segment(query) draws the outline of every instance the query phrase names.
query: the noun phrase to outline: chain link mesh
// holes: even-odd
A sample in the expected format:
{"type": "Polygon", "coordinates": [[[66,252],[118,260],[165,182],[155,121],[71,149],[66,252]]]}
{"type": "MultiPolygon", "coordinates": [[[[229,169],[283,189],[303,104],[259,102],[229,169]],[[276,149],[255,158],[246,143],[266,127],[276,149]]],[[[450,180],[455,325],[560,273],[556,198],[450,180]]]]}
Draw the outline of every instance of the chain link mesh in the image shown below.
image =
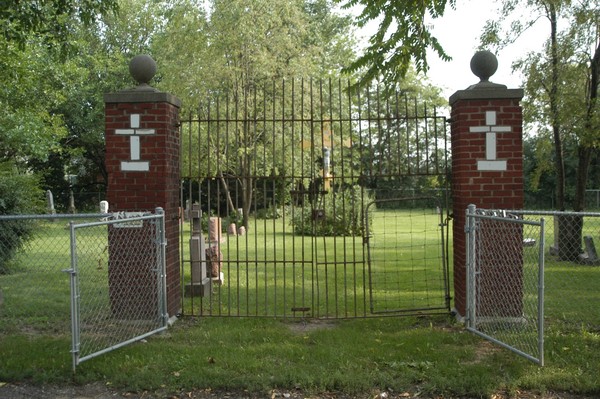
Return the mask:
{"type": "Polygon", "coordinates": [[[100,220],[90,215],[71,215],[67,217],[49,216],[0,216],[0,332],[7,333],[15,332],[57,336],[70,334],[70,291],[69,274],[64,272],[71,268],[69,221],[90,222],[100,220]]]}
{"type": "Polygon", "coordinates": [[[474,220],[468,220],[470,238],[469,243],[467,267],[469,271],[467,324],[469,328],[539,363],[543,363],[542,337],[543,327],[541,323],[544,312],[539,299],[543,297],[543,285],[540,278],[543,272],[540,251],[542,243],[542,227],[537,223],[531,223],[512,217],[503,217],[493,216],[488,212],[478,210],[478,214],[469,216],[474,220]]]}
{"type": "Polygon", "coordinates": [[[166,325],[166,314],[164,300],[164,261],[161,249],[161,219],[157,217],[148,217],[144,219],[124,219],[104,223],[80,224],[74,226],[74,243],[75,259],[74,272],[77,282],[77,314],[79,347],[74,347],[81,361],[105,350],[113,348],[161,329],[166,325]]]}
{"type": "Polygon", "coordinates": [[[545,259],[545,328],[561,331],[600,331],[600,262],[598,251],[600,247],[600,213],[545,212],[537,211],[512,211],[526,220],[537,221],[544,217],[546,242],[545,259]]]}

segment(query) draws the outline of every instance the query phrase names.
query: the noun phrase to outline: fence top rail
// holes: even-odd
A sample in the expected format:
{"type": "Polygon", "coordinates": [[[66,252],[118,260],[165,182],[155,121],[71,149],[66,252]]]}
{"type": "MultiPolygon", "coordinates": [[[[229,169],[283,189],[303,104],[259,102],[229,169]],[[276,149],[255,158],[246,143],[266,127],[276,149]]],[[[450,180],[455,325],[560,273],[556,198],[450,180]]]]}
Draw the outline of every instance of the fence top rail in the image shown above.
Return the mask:
{"type": "Polygon", "coordinates": [[[34,214],[12,215],[0,215],[0,221],[7,220],[38,220],[42,219],[49,220],[65,220],[88,219],[119,220],[129,220],[141,217],[150,217],[155,215],[151,212],[147,211],[142,211],[138,212],[121,212],[73,214],[34,214]]]}
{"type": "Polygon", "coordinates": [[[467,217],[472,217],[477,219],[481,219],[499,221],[518,224],[538,226],[542,225],[544,220],[543,218],[539,221],[535,221],[522,219],[518,218],[513,214],[506,213],[506,215],[496,214],[488,214],[476,213],[474,214],[468,214],[467,217]]]}
{"type": "Polygon", "coordinates": [[[112,213],[105,214],[103,213],[91,213],[87,214],[34,214],[12,215],[0,215],[0,220],[22,220],[45,219],[71,219],[69,220],[78,219],[103,218],[109,218],[114,217],[112,213]]]}
{"type": "Polygon", "coordinates": [[[527,210],[505,210],[504,212],[517,215],[523,215],[556,216],[581,216],[600,217],[600,212],[585,212],[563,211],[559,211],[527,210]]]}
{"type": "Polygon", "coordinates": [[[111,218],[106,218],[106,219],[100,221],[94,222],[74,224],[72,228],[82,228],[102,225],[123,224],[129,224],[134,223],[139,221],[159,219],[163,217],[163,214],[146,214],[137,216],[122,218],[113,218],[111,217],[115,215],[110,214],[111,218]]]}

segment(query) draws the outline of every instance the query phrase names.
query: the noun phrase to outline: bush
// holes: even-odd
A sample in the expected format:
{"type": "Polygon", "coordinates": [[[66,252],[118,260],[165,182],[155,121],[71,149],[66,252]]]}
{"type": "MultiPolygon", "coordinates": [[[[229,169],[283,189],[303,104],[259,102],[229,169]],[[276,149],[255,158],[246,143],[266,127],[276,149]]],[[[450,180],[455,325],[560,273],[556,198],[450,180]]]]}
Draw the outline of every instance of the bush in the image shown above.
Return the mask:
{"type": "MultiPolygon", "coordinates": [[[[43,192],[38,186],[38,181],[34,176],[13,174],[5,171],[0,171],[0,215],[12,215],[38,213],[42,211],[43,207],[43,192]]],[[[11,261],[18,250],[32,237],[35,226],[34,221],[16,220],[2,220],[0,223],[0,274],[9,274],[11,267],[11,261]]]]}
{"type": "Polygon", "coordinates": [[[294,229],[294,233],[300,235],[333,236],[358,236],[363,235],[365,228],[365,221],[366,215],[364,214],[367,205],[371,200],[370,196],[364,192],[360,186],[353,186],[334,193],[331,192],[325,195],[322,199],[321,205],[313,209],[309,207],[302,208],[301,211],[295,212],[291,219],[291,223],[294,229]]]}

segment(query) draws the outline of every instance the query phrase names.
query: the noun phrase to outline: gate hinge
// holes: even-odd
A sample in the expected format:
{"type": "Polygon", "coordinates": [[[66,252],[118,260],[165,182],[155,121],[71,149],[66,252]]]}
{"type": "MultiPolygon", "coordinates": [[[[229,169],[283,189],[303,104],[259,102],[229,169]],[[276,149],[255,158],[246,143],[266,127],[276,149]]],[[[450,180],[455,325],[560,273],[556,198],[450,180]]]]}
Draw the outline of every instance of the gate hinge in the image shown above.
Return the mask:
{"type": "Polygon", "coordinates": [[[470,226],[467,223],[464,228],[464,232],[466,233],[470,233],[476,231],[477,228],[476,225],[470,226]]]}

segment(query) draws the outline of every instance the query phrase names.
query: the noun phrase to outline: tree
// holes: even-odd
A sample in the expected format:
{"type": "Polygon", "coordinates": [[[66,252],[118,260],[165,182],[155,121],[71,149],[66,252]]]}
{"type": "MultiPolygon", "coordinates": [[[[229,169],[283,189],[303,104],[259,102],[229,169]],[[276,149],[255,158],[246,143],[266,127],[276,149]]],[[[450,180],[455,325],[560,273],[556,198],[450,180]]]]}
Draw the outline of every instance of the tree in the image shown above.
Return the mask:
{"type": "MultiPolygon", "coordinates": [[[[521,13],[510,26],[510,33],[501,33],[502,24],[497,21],[487,23],[484,44],[508,45],[540,18],[549,22],[549,36],[541,51],[531,53],[524,59],[516,63],[514,67],[522,70],[527,78],[525,86],[526,96],[524,103],[526,123],[542,136],[550,136],[554,146],[554,172],[556,176],[556,203],[559,210],[566,210],[570,190],[574,193],[572,203],[573,210],[579,212],[585,210],[585,190],[588,179],[590,162],[600,147],[600,106],[597,99],[600,80],[600,7],[593,1],[572,2],[555,0],[529,0],[526,5],[532,12],[532,19],[523,23],[519,22],[521,13]],[[568,179],[570,165],[565,159],[575,159],[575,179],[568,179]],[[569,181],[576,181],[572,187],[566,186],[569,181]]],[[[577,260],[581,248],[582,221],[581,217],[564,217],[559,220],[560,247],[559,256],[565,260],[577,260]]],[[[511,18],[519,2],[515,0],[505,0],[500,20],[511,18]]],[[[547,162],[541,161],[538,167],[547,169],[547,162]]],[[[537,169],[538,179],[544,170],[537,169]]]]}
{"type": "MultiPolygon", "coordinates": [[[[285,171],[289,157],[274,157],[275,153],[284,153],[283,141],[274,139],[283,135],[282,128],[247,122],[264,116],[279,115],[289,106],[290,99],[275,98],[275,94],[282,85],[290,84],[291,80],[325,75],[337,69],[351,53],[352,41],[348,39],[350,19],[332,14],[330,0],[307,0],[211,1],[208,13],[198,3],[181,0],[164,13],[170,17],[164,32],[156,40],[156,53],[163,61],[164,80],[160,83],[162,88],[169,85],[175,89],[175,94],[182,97],[188,113],[199,105],[204,115],[210,110],[212,118],[218,112],[222,118],[241,122],[213,126],[222,129],[219,140],[209,138],[207,130],[193,133],[203,137],[191,143],[193,152],[202,151],[205,155],[201,166],[198,162],[186,167],[200,174],[217,178],[227,199],[229,214],[236,214],[237,208],[232,193],[239,191],[244,225],[248,228],[248,220],[253,203],[253,194],[258,176],[277,176],[285,171]],[[180,51],[181,47],[191,49],[191,56],[180,51]]],[[[296,86],[307,91],[309,84],[296,86]]]]}
{"type": "Polygon", "coordinates": [[[48,0],[33,0],[31,1],[0,1],[0,20],[3,27],[2,36],[6,42],[15,43],[21,48],[25,47],[32,37],[40,37],[44,44],[53,48],[58,47],[64,50],[68,49],[72,39],[73,28],[79,24],[90,25],[100,16],[117,11],[117,0],[48,0]]]}
{"type": "Polygon", "coordinates": [[[345,70],[349,72],[359,72],[364,74],[358,83],[363,84],[375,80],[380,80],[389,84],[401,83],[412,64],[418,72],[426,72],[428,68],[426,52],[430,48],[443,60],[451,59],[443,49],[436,37],[431,34],[430,27],[426,22],[426,17],[438,18],[444,14],[447,6],[455,7],[456,0],[409,0],[405,1],[389,0],[347,0],[343,2],[346,8],[361,5],[363,9],[357,20],[358,27],[362,27],[371,21],[379,21],[379,27],[376,33],[369,39],[369,43],[363,55],[349,65],[345,70]]]}
{"type": "MultiPolygon", "coordinates": [[[[36,0],[32,1],[0,1],[0,22],[2,29],[0,36],[0,101],[4,113],[0,117],[0,162],[7,168],[2,179],[36,181],[30,173],[37,171],[37,166],[47,164],[52,159],[62,158],[68,151],[62,146],[69,135],[64,116],[58,110],[66,97],[65,84],[64,61],[74,54],[72,45],[80,26],[89,26],[99,17],[116,11],[117,0],[57,0],[45,1],[36,0]]],[[[23,196],[33,190],[22,190],[15,193],[23,196]]],[[[64,173],[61,169],[61,178],[64,173]]]]}

